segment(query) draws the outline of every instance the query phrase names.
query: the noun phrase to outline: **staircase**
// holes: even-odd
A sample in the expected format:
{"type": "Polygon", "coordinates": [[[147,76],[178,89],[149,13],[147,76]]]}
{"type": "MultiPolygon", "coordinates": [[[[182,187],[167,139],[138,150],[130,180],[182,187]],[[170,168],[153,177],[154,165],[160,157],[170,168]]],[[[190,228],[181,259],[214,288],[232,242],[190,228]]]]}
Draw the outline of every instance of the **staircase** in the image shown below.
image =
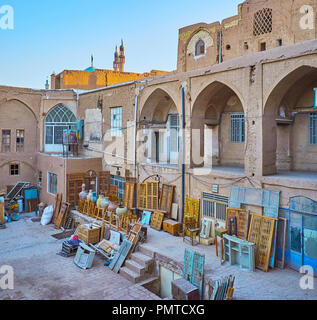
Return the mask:
{"type": "Polygon", "coordinates": [[[119,273],[131,282],[136,283],[144,282],[146,280],[152,278],[155,270],[154,252],[143,246],[139,246],[139,251],[132,254],[128,260],[126,260],[125,265],[121,267],[119,273]]]}

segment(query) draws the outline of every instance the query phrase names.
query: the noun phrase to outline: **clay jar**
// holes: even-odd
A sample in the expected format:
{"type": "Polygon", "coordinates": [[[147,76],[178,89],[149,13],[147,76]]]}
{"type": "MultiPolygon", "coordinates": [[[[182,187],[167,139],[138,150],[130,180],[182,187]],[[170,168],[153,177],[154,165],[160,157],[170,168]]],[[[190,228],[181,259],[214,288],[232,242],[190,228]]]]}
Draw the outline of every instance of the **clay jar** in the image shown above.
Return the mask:
{"type": "Polygon", "coordinates": [[[122,207],[118,207],[116,210],[116,215],[120,217],[121,217],[127,214],[127,210],[128,212],[127,208],[122,207]]]}
{"type": "Polygon", "coordinates": [[[87,196],[87,200],[90,201],[91,201],[91,200],[93,196],[92,190],[89,190],[89,192],[87,196]]]}
{"type": "Polygon", "coordinates": [[[85,184],[82,185],[82,190],[79,194],[79,196],[80,200],[85,201],[87,200],[88,193],[85,189],[85,184]]]}
{"type": "Polygon", "coordinates": [[[109,206],[110,202],[109,198],[105,197],[107,198],[103,198],[103,199],[100,203],[101,208],[103,209],[107,209],[109,206]]]}
{"type": "Polygon", "coordinates": [[[102,201],[104,200],[104,196],[103,195],[99,195],[99,197],[96,204],[98,209],[99,209],[103,208],[101,206],[102,201]]]}
{"type": "Polygon", "coordinates": [[[112,202],[111,201],[108,207],[108,211],[115,212],[118,207],[119,207],[116,203],[112,202]]]}

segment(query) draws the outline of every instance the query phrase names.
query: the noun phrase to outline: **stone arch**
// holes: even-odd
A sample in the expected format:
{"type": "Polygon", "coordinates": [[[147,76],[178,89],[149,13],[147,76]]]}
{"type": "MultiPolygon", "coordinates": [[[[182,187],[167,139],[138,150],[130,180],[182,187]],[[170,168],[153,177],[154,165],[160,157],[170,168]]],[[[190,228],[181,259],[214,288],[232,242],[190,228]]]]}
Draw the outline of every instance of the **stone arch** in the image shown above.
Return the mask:
{"type": "Polygon", "coordinates": [[[140,121],[155,121],[162,122],[167,118],[164,116],[168,114],[169,110],[173,110],[180,114],[181,113],[177,106],[174,99],[168,90],[160,88],[156,88],[149,94],[144,103],[141,109],[140,121]]]}
{"type": "Polygon", "coordinates": [[[20,99],[14,98],[10,98],[12,99],[9,99],[0,104],[0,108],[4,105],[8,103],[13,102],[15,101],[20,103],[30,111],[34,117],[37,122],[39,121],[39,119],[38,115],[36,115],[33,109],[25,102],[20,99]]]}
{"type": "Polygon", "coordinates": [[[264,106],[263,125],[263,175],[268,175],[275,174],[280,170],[285,170],[289,171],[298,169],[302,171],[317,170],[317,164],[310,159],[304,166],[305,160],[304,154],[309,158],[308,137],[309,128],[308,127],[309,110],[314,111],[311,107],[313,106],[313,88],[317,86],[317,68],[309,65],[303,65],[295,67],[279,78],[269,92],[265,100],[264,106]],[[306,102],[303,102],[303,97],[308,90],[312,91],[305,98],[306,102]],[[301,130],[297,128],[301,122],[302,127],[301,130]],[[302,148],[295,147],[302,144],[302,148]],[[299,162],[302,162],[302,166],[298,165],[299,162]],[[305,114],[303,107],[307,109],[305,114]]]}
{"type": "Polygon", "coordinates": [[[143,140],[145,143],[143,144],[144,150],[139,154],[144,154],[144,161],[156,164],[172,164],[174,165],[179,163],[179,133],[180,113],[177,105],[171,95],[164,89],[156,88],[148,95],[141,110],[139,122],[146,132],[143,140]]]}
{"type": "MultiPolygon", "coordinates": [[[[244,154],[244,143],[238,146],[237,144],[232,145],[230,133],[231,113],[244,114],[244,105],[242,101],[240,93],[224,82],[216,80],[210,83],[201,90],[194,101],[192,109],[191,125],[192,133],[192,159],[191,163],[193,167],[207,165],[211,165],[211,162],[216,165],[235,166],[244,167],[244,156],[235,159],[233,154],[228,149],[232,149],[235,154],[244,154]],[[213,153],[213,160],[205,158],[207,153],[213,153]]],[[[242,122],[244,131],[245,131],[245,125],[243,120],[242,122]]]]}
{"type": "Polygon", "coordinates": [[[1,114],[0,121],[0,129],[10,130],[11,140],[10,148],[11,152],[16,152],[16,140],[17,130],[24,130],[24,138],[23,153],[33,153],[37,151],[38,141],[38,120],[35,114],[31,108],[26,104],[22,101],[17,99],[11,99],[1,104],[0,109],[1,114]],[[23,115],[23,121],[21,121],[21,115],[23,115]]]}

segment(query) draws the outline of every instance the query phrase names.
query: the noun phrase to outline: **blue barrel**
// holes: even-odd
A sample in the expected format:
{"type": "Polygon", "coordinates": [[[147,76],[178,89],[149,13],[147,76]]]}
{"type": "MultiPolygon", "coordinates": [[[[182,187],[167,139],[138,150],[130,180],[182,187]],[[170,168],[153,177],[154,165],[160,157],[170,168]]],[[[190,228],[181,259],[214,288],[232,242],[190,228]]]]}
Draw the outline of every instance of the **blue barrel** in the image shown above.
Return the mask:
{"type": "Polygon", "coordinates": [[[23,200],[21,199],[19,200],[18,201],[18,207],[19,213],[22,213],[23,211],[23,200]]]}

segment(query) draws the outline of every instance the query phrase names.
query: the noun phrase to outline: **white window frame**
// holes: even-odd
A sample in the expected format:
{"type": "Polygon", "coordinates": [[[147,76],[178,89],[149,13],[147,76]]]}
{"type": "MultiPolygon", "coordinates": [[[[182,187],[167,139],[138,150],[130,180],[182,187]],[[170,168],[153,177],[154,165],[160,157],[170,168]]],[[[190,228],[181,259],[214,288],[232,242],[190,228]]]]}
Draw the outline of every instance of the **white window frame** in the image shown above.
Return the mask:
{"type": "Polygon", "coordinates": [[[58,175],[54,173],[48,172],[47,173],[47,192],[50,194],[55,195],[57,194],[58,180],[58,175]],[[50,188],[51,182],[51,176],[55,176],[56,178],[56,192],[54,193],[55,190],[51,190],[50,188]]]}
{"type": "Polygon", "coordinates": [[[123,108],[121,107],[117,107],[113,108],[110,108],[110,131],[111,137],[122,137],[122,114],[123,108]]]}

